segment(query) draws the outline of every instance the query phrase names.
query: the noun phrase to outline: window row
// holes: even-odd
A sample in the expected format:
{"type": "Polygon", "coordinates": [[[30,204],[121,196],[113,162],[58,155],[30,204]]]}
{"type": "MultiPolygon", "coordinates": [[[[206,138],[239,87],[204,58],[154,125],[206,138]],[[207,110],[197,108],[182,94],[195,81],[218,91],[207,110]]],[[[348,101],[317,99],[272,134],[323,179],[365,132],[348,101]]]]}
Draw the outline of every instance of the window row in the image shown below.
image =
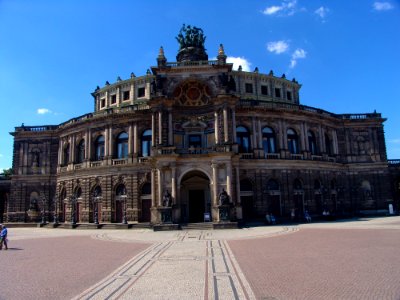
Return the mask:
{"type": "MultiPolygon", "coordinates": [[[[121,91],[122,101],[126,101],[130,100],[131,96],[131,92],[128,90],[122,92],[121,91]]],[[[145,97],[145,87],[141,87],[137,88],[137,98],[141,98],[145,97]]],[[[110,105],[114,105],[117,104],[117,94],[111,94],[109,97],[109,99],[110,105]]],[[[100,109],[103,108],[104,108],[108,105],[107,104],[106,98],[102,97],[104,98],[100,98],[100,109]]]]}
{"type": "MultiPolygon", "coordinates": [[[[286,91],[286,99],[284,96],[282,92],[282,88],[277,87],[275,88],[274,89],[272,94],[272,92],[267,85],[261,85],[261,95],[268,96],[272,96],[276,98],[284,98],[287,100],[291,101],[293,98],[293,96],[292,91],[286,91]]],[[[253,94],[254,92],[253,84],[251,83],[245,83],[245,92],[249,94],[253,94]]]]}
{"type": "MultiPolygon", "coordinates": [[[[114,153],[113,157],[117,159],[122,159],[128,157],[128,145],[129,137],[127,132],[121,132],[115,139],[114,153]]],[[[96,161],[103,160],[104,156],[106,155],[105,150],[105,139],[103,135],[99,135],[95,140],[93,144],[94,150],[89,159],[96,161]]],[[[151,145],[152,137],[152,133],[150,129],[146,129],[142,134],[140,140],[140,156],[145,157],[150,156],[151,145]]],[[[86,148],[85,141],[86,140],[82,139],[74,150],[76,154],[74,163],[83,163],[86,157],[86,148]]],[[[63,146],[62,165],[66,165],[71,162],[70,151],[71,153],[71,148],[69,143],[63,146]]]]}
{"type": "MultiPolygon", "coordinates": [[[[239,153],[250,153],[252,149],[251,142],[251,138],[250,131],[246,127],[242,126],[238,126],[236,129],[236,141],[239,147],[239,153]]],[[[274,130],[270,127],[264,127],[262,131],[262,146],[265,153],[278,153],[277,141],[277,137],[274,130]]],[[[286,132],[287,144],[287,148],[291,154],[300,154],[299,136],[295,130],[289,127],[286,132]]],[[[318,147],[318,144],[315,135],[310,129],[307,134],[308,148],[307,150],[313,155],[320,155],[322,151],[321,150],[322,146],[318,147]]],[[[329,156],[333,155],[333,145],[329,135],[325,133],[324,137],[325,143],[325,153],[329,155],[329,156]]],[[[281,145],[282,149],[284,147],[281,145]]]]}

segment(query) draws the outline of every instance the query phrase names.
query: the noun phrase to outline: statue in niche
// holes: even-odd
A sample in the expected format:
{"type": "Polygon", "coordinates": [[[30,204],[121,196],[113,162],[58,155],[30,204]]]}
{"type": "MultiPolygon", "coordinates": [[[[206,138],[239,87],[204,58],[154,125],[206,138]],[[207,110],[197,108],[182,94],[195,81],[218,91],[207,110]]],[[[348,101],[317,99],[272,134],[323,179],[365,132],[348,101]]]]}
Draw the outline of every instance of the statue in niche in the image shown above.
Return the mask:
{"type": "Polygon", "coordinates": [[[168,190],[166,190],[164,194],[163,199],[162,205],[165,207],[170,207],[172,203],[172,197],[168,190]]]}
{"type": "Polygon", "coordinates": [[[32,153],[32,167],[38,167],[39,165],[39,160],[40,156],[39,152],[36,151],[32,153]]]}
{"type": "Polygon", "coordinates": [[[222,190],[218,197],[220,207],[222,205],[229,205],[229,196],[225,190],[223,188],[222,190]]]}
{"type": "Polygon", "coordinates": [[[32,198],[34,199],[31,199],[30,203],[29,210],[33,211],[37,211],[39,210],[38,207],[38,203],[36,198],[32,198]]]}

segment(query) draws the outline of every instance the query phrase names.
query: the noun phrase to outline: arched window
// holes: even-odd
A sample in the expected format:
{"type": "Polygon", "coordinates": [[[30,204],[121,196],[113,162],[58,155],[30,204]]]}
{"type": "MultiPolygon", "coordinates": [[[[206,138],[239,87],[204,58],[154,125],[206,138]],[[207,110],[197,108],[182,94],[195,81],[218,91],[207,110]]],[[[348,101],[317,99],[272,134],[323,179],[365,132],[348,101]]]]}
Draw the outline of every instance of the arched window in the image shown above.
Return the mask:
{"type": "Polygon", "coordinates": [[[125,132],[123,132],[118,135],[117,140],[116,146],[117,148],[117,158],[120,159],[128,157],[128,134],[125,132]]]}
{"type": "Polygon", "coordinates": [[[250,143],[250,134],[248,130],[244,127],[243,126],[239,126],[236,128],[237,138],[237,143],[239,146],[239,152],[242,153],[249,153],[250,151],[251,144],[250,143]]]}
{"type": "Polygon", "coordinates": [[[318,154],[316,140],[314,133],[312,131],[308,131],[308,138],[309,150],[312,155],[316,155],[318,154]]]}
{"type": "Polygon", "coordinates": [[[93,191],[93,197],[101,197],[102,195],[102,190],[100,186],[96,186],[93,191]]]}
{"type": "Polygon", "coordinates": [[[289,128],[287,131],[287,137],[288,149],[291,154],[298,154],[299,152],[298,142],[298,138],[297,134],[293,129],[289,128]]]}
{"type": "Polygon", "coordinates": [[[276,148],[276,138],[275,133],[272,128],[268,127],[265,127],[262,131],[263,144],[263,148],[265,153],[276,153],[277,149],[276,148]]]}
{"type": "Polygon", "coordinates": [[[151,185],[150,183],[146,183],[142,186],[141,191],[141,195],[150,195],[151,193],[151,185]]]}
{"type": "Polygon", "coordinates": [[[126,188],[124,184],[119,184],[116,189],[116,195],[119,196],[126,195],[127,193],[126,188]]]}
{"type": "Polygon", "coordinates": [[[94,158],[96,161],[103,160],[105,151],[105,140],[103,136],[101,134],[100,137],[99,135],[95,141],[95,156],[94,158]]]}
{"type": "Polygon", "coordinates": [[[79,143],[76,150],[77,157],[76,158],[76,163],[83,163],[83,162],[85,158],[85,142],[83,138],[79,143]]]}
{"type": "Polygon", "coordinates": [[[325,133],[325,143],[326,153],[327,153],[329,157],[330,156],[333,154],[332,148],[332,144],[328,134],[325,133]]]}
{"type": "Polygon", "coordinates": [[[63,153],[63,160],[62,164],[65,166],[68,165],[70,158],[70,148],[68,143],[64,146],[63,153]]]}
{"type": "Polygon", "coordinates": [[[76,188],[75,193],[76,198],[81,198],[82,194],[82,190],[81,187],[77,187],[79,188],[76,188]]]}
{"type": "Polygon", "coordinates": [[[279,183],[274,179],[270,179],[267,183],[267,190],[270,191],[279,191],[280,189],[279,183]]]}
{"type": "Polygon", "coordinates": [[[143,157],[145,157],[150,156],[152,144],[151,145],[152,137],[152,131],[149,129],[144,131],[141,137],[141,152],[143,157]]]}

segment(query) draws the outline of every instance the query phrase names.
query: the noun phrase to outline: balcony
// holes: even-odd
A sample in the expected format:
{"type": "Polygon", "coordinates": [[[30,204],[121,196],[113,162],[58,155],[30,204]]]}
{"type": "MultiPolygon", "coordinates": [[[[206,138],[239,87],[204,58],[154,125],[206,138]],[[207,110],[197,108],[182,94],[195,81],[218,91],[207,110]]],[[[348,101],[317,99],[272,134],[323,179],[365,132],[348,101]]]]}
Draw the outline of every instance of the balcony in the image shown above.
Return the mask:
{"type": "Polygon", "coordinates": [[[264,153],[264,158],[269,159],[280,159],[280,154],[278,153],[264,153]]]}
{"type": "Polygon", "coordinates": [[[112,161],[112,165],[124,165],[128,163],[128,159],[126,158],[123,158],[119,159],[113,159],[112,161]]]}

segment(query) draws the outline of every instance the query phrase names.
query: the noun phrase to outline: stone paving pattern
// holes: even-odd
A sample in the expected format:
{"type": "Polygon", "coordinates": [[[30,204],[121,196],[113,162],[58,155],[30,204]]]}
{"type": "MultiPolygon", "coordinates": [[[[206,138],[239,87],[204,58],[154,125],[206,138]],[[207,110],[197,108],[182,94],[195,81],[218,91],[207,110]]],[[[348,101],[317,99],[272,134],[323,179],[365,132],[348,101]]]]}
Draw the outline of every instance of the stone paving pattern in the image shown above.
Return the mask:
{"type": "Polygon", "coordinates": [[[392,299],[400,299],[400,217],[381,218],[281,226],[264,226],[240,229],[205,231],[200,230],[157,232],[145,229],[133,230],[80,230],[29,228],[9,228],[10,250],[0,252],[1,277],[0,284],[0,299],[191,299],[392,299]]]}

